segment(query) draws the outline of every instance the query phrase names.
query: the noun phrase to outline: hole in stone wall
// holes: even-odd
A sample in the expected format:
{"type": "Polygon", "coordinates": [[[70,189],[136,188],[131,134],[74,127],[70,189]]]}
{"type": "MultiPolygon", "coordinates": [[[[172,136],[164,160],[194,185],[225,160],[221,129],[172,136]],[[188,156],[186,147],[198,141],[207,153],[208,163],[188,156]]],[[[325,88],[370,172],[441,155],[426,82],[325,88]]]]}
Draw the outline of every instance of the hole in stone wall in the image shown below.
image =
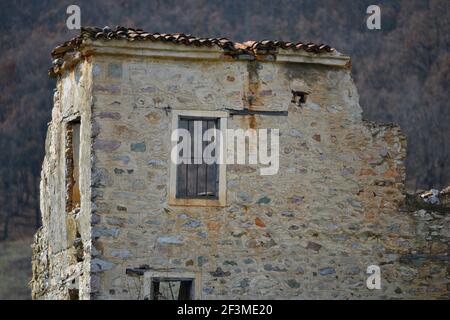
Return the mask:
{"type": "Polygon", "coordinates": [[[79,300],[79,290],[77,289],[69,289],[69,300],[79,300]]]}
{"type": "Polygon", "coordinates": [[[80,160],[79,162],[80,154],[80,120],[76,118],[76,120],[69,122],[67,126],[66,160],[67,166],[67,208],[69,212],[76,208],[80,208],[80,190],[79,186],[80,168],[80,160]]]}
{"type": "Polygon", "coordinates": [[[307,98],[308,93],[301,91],[297,91],[291,90],[293,96],[291,101],[292,103],[296,103],[299,106],[301,106],[301,104],[305,103],[307,98]]]}
{"type": "Polygon", "coordinates": [[[84,247],[83,242],[81,238],[81,236],[77,229],[76,237],[73,242],[73,246],[75,250],[74,255],[77,263],[78,262],[82,262],[84,259],[84,247]]]}
{"type": "Polygon", "coordinates": [[[68,290],[69,300],[79,300],[79,283],[78,279],[73,279],[69,285],[68,290]]]}

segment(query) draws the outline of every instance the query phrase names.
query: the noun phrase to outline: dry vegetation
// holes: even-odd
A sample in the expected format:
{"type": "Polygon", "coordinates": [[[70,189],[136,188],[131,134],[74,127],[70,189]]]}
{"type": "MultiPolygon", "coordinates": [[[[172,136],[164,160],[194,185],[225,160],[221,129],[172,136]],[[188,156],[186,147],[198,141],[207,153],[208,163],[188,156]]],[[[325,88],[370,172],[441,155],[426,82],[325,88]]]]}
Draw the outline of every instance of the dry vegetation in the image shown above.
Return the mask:
{"type": "Polygon", "coordinates": [[[5,299],[30,299],[31,297],[30,290],[28,284],[31,278],[31,246],[32,238],[25,238],[21,240],[9,241],[0,242],[0,300],[5,299]]]}

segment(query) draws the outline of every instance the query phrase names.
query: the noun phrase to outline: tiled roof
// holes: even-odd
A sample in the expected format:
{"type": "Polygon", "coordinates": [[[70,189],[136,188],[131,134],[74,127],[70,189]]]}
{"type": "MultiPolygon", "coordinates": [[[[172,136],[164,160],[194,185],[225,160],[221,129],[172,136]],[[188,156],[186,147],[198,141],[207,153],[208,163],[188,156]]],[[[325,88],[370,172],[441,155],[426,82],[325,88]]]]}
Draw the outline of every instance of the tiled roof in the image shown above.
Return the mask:
{"type": "Polygon", "coordinates": [[[112,40],[143,41],[148,40],[162,42],[167,42],[191,46],[205,46],[210,47],[217,46],[230,55],[248,54],[252,55],[259,54],[267,54],[275,51],[279,48],[283,49],[300,50],[313,53],[333,52],[335,50],[328,45],[322,44],[318,45],[313,43],[291,42],[266,40],[260,41],[249,41],[242,43],[233,42],[225,38],[206,38],[196,37],[189,34],[178,33],[168,34],[146,32],[140,29],[138,29],[118,26],[114,29],[107,27],[102,28],[94,27],[82,27],[80,34],[76,37],[56,47],[51,53],[54,60],[54,67],[56,67],[63,56],[69,52],[76,52],[84,40],[112,40]]]}

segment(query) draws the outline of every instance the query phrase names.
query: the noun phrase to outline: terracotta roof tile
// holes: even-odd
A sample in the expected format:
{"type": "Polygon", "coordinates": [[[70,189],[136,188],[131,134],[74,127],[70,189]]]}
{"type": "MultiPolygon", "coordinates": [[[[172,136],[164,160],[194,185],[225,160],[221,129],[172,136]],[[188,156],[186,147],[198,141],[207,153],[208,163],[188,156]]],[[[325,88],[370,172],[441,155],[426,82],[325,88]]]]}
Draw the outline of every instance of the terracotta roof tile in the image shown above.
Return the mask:
{"type": "Polygon", "coordinates": [[[249,55],[274,53],[279,48],[283,49],[302,50],[313,53],[333,52],[335,50],[328,45],[322,44],[319,45],[311,43],[305,44],[301,42],[296,43],[290,42],[266,40],[258,41],[247,41],[243,43],[233,42],[226,38],[203,38],[181,33],[167,34],[154,33],[146,32],[141,29],[129,28],[118,26],[113,29],[107,26],[103,28],[93,27],[82,27],[80,34],[76,37],[56,47],[51,53],[54,60],[54,65],[50,72],[51,76],[57,73],[58,64],[67,52],[76,52],[84,41],[88,39],[93,40],[114,40],[141,41],[148,40],[153,41],[168,42],[185,45],[204,46],[211,47],[215,45],[224,50],[227,54],[234,55],[244,54],[249,55]]]}

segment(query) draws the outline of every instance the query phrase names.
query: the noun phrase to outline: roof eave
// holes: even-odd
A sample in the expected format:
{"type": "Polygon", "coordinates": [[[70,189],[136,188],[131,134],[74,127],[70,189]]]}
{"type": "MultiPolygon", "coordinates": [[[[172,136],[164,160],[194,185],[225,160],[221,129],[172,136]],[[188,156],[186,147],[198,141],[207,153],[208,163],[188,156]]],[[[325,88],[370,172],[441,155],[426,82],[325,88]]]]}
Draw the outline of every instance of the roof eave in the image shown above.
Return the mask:
{"type": "Polygon", "coordinates": [[[252,60],[269,61],[273,63],[300,63],[315,64],[339,67],[350,67],[350,57],[343,55],[336,51],[317,53],[303,50],[285,49],[278,48],[263,55],[253,52],[245,51],[228,51],[214,44],[210,46],[188,46],[167,42],[143,41],[111,40],[98,40],[84,39],[78,48],[64,54],[63,58],[64,64],[60,66],[54,66],[49,73],[52,77],[61,74],[69,67],[72,67],[80,61],[82,57],[99,55],[118,56],[139,57],[165,59],[182,59],[205,60],[252,60]]]}
{"type": "MultiPolygon", "coordinates": [[[[196,59],[209,59],[216,60],[233,57],[239,55],[232,51],[227,51],[215,45],[208,47],[183,46],[175,43],[145,41],[133,41],[135,42],[117,40],[113,41],[85,40],[81,51],[85,54],[136,56],[146,57],[165,58],[196,59]]],[[[336,51],[319,53],[308,52],[303,50],[283,49],[278,49],[269,53],[275,58],[267,61],[279,62],[308,63],[335,66],[347,66],[351,58],[336,51]]],[[[248,52],[242,55],[249,56],[248,52]]],[[[254,59],[254,57],[249,57],[249,59],[254,59]]]]}
{"type": "Polygon", "coordinates": [[[80,51],[85,55],[107,55],[128,56],[143,57],[166,58],[199,59],[223,59],[227,52],[214,44],[210,47],[202,46],[185,46],[174,43],[145,41],[137,41],[109,40],[105,41],[101,40],[85,40],[80,51]]]}
{"type": "Polygon", "coordinates": [[[351,58],[336,51],[330,52],[326,52],[318,54],[316,53],[311,53],[301,50],[278,49],[276,55],[276,61],[280,62],[303,63],[318,64],[331,66],[342,67],[349,67],[351,58]]]}

